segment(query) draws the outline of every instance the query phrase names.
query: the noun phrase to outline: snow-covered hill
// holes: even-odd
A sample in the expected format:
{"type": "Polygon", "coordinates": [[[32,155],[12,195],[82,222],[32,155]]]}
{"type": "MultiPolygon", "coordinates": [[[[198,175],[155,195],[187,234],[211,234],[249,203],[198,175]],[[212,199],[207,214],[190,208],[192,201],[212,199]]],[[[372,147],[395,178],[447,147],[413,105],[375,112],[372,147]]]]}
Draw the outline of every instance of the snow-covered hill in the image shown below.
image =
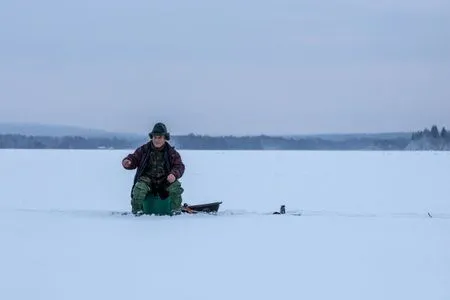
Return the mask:
{"type": "Polygon", "coordinates": [[[0,134],[16,134],[38,136],[49,136],[54,137],[71,136],[94,137],[99,137],[110,138],[114,137],[135,139],[137,138],[146,137],[146,134],[140,135],[132,133],[127,133],[113,132],[102,130],[75,126],[32,123],[0,123],[0,134]]]}

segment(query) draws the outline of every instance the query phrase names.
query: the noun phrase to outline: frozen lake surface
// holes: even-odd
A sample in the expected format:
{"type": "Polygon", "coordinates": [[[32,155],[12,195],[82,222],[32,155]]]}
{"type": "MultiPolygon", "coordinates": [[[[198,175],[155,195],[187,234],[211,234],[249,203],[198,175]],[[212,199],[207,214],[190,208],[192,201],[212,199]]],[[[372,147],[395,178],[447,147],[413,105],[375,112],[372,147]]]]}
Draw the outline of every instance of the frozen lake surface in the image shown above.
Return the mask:
{"type": "Polygon", "coordinates": [[[450,152],[366,152],[248,151],[180,151],[187,168],[182,181],[185,190],[183,201],[191,204],[224,201],[217,216],[186,215],[174,217],[154,217],[110,216],[109,211],[129,211],[130,190],[134,172],[122,169],[120,162],[128,151],[34,150],[0,150],[0,240],[0,299],[280,299],[450,299],[450,183],[450,152]],[[278,209],[281,203],[302,216],[267,214],[278,209]]]}

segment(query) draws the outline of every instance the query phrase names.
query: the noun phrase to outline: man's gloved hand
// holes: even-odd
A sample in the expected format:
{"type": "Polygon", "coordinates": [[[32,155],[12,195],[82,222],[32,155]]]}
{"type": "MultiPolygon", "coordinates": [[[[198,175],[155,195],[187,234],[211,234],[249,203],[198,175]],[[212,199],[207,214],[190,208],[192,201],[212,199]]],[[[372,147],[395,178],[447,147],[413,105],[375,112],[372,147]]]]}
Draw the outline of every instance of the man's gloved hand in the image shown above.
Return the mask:
{"type": "Polygon", "coordinates": [[[132,164],[131,160],[127,159],[124,159],[122,162],[122,166],[125,168],[131,168],[132,164]]]}

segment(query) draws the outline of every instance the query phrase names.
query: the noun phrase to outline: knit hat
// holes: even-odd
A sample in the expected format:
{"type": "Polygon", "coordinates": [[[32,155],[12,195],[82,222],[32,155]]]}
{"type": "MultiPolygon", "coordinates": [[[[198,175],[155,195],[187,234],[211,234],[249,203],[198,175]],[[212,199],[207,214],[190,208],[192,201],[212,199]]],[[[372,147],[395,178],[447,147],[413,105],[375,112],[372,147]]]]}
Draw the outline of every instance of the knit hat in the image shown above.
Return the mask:
{"type": "Polygon", "coordinates": [[[153,139],[153,135],[164,135],[166,139],[166,140],[170,140],[170,133],[168,132],[166,127],[164,123],[159,122],[154,125],[153,130],[149,133],[149,137],[153,139]]]}

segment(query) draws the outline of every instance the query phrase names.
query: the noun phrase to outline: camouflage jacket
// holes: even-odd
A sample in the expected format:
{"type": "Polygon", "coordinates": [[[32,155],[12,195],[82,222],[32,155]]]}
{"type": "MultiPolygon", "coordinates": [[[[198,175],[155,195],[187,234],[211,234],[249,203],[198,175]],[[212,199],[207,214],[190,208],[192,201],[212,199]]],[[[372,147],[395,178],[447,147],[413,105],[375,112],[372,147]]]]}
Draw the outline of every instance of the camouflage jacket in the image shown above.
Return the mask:
{"type": "MultiPolygon", "coordinates": [[[[123,160],[127,159],[131,161],[131,166],[126,169],[130,170],[137,169],[133,184],[134,185],[137,181],[143,174],[149,163],[151,151],[156,151],[153,146],[151,141],[139,147],[132,153],[126,156],[123,160]]],[[[165,168],[168,174],[166,175],[173,174],[177,180],[182,177],[185,170],[185,166],[178,151],[172,146],[171,146],[167,141],[163,149],[164,153],[165,168]]]]}

